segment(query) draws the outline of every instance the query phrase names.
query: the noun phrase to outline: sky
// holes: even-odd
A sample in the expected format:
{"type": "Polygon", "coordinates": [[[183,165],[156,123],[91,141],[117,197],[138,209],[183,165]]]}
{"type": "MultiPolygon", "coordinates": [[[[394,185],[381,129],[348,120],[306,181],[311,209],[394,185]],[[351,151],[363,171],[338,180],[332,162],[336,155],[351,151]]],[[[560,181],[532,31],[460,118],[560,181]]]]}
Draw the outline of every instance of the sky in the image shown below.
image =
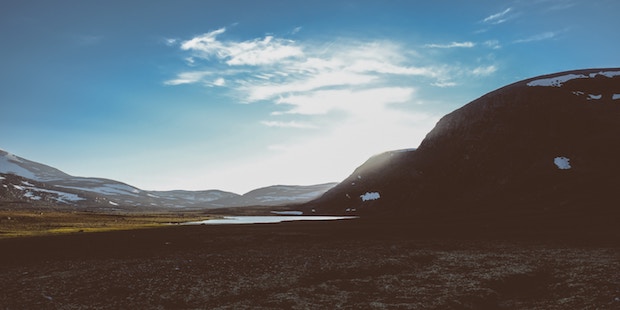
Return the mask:
{"type": "Polygon", "coordinates": [[[279,184],[306,185],[341,181],[371,156],[389,150],[415,148],[443,115],[497,88],[529,77],[573,69],[620,66],[620,17],[620,0],[406,1],[287,0],[175,1],[7,0],[0,3],[0,148],[25,158],[50,165],[72,175],[115,179],[146,190],[184,189],[189,190],[221,189],[241,194],[260,187],[279,184]]]}

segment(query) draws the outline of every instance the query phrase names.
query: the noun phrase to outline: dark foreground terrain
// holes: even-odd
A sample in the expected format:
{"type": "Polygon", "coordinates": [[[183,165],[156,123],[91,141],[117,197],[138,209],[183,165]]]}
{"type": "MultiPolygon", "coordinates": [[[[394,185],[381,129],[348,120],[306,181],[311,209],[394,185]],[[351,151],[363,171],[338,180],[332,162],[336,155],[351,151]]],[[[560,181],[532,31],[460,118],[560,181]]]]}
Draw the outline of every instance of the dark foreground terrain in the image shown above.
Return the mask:
{"type": "Polygon", "coordinates": [[[472,234],[453,233],[442,235],[413,229],[407,225],[349,220],[334,222],[314,222],[229,226],[189,226],[36,237],[9,238],[0,240],[0,309],[322,309],[345,308],[368,309],[620,309],[620,247],[614,238],[587,238],[559,237],[532,231],[528,236],[485,235],[483,231],[472,234]]]}

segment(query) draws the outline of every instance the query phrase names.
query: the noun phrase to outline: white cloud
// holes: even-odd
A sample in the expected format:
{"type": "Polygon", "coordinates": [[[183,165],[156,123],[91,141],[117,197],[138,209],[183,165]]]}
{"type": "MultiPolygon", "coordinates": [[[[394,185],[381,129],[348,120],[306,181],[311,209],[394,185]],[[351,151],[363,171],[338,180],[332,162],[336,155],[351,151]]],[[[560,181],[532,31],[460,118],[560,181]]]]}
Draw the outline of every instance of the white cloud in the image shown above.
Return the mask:
{"type": "MultiPolygon", "coordinates": [[[[227,32],[224,27],[181,42],[180,48],[191,53],[190,64],[196,67],[204,66],[205,70],[196,70],[179,73],[176,78],[166,81],[166,85],[192,84],[200,82],[207,86],[218,86],[227,88],[240,102],[249,103],[260,101],[271,101],[281,108],[272,112],[271,116],[296,114],[311,115],[324,115],[336,111],[354,115],[361,109],[375,109],[376,114],[385,112],[386,103],[411,102],[415,85],[432,85],[438,87],[451,87],[458,84],[458,79],[473,75],[488,76],[498,69],[494,66],[468,68],[462,65],[438,64],[399,44],[386,40],[366,40],[336,39],[326,43],[305,41],[300,42],[268,36],[246,40],[228,40],[219,38],[227,32]]],[[[427,44],[433,48],[470,48],[477,45],[473,42],[465,41],[446,44],[427,44]]],[[[284,119],[276,122],[267,119],[265,125],[275,127],[293,127],[299,124],[284,119]]],[[[499,45],[496,41],[486,41],[485,45],[491,47],[499,45]]],[[[509,9],[495,15],[502,16],[508,13],[509,9]]],[[[497,17],[490,16],[489,21],[497,17]]]]}
{"type": "Polygon", "coordinates": [[[164,38],[163,41],[164,44],[168,46],[174,46],[176,44],[178,40],[174,38],[164,38]]]}
{"type": "MultiPolygon", "coordinates": [[[[225,33],[226,29],[221,28],[182,42],[180,46],[182,50],[192,52],[191,56],[186,58],[188,65],[199,66],[199,62],[207,62],[209,69],[204,71],[191,71],[178,74],[177,78],[164,82],[168,85],[188,84],[203,81],[206,76],[214,74],[226,77],[222,71],[226,71],[235,77],[226,78],[226,85],[240,93],[247,103],[262,100],[271,100],[290,93],[308,92],[325,88],[337,88],[356,87],[385,81],[386,76],[414,76],[432,79],[439,79],[446,74],[445,66],[415,66],[407,56],[414,53],[388,41],[367,41],[337,40],[326,45],[313,42],[300,43],[291,40],[281,39],[270,36],[243,41],[220,40],[219,36],[225,33]],[[234,67],[239,71],[228,71],[234,67]]],[[[457,45],[469,46],[472,42],[457,43],[457,45]]],[[[215,83],[206,81],[209,86],[215,83]]]]}
{"type": "Polygon", "coordinates": [[[196,37],[190,40],[182,42],[181,47],[182,50],[199,50],[204,51],[208,54],[211,54],[212,52],[217,50],[217,48],[222,46],[216,39],[217,36],[225,32],[226,30],[224,27],[219,29],[215,30],[196,37]]]}
{"type": "Polygon", "coordinates": [[[292,40],[276,39],[272,36],[266,36],[262,38],[240,42],[222,41],[217,40],[217,36],[226,32],[225,28],[221,28],[186,41],[182,42],[181,49],[195,52],[199,56],[205,58],[215,57],[233,66],[244,65],[256,66],[261,65],[271,64],[290,57],[295,57],[303,55],[302,51],[292,40]]]}
{"type": "Polygon", "coordinates": [[[480,66],[473,69],[471,73],[474,75],[479,76],[487,76],[492,74],[497,71],[497,67],[494,65],[490,65],[488,66],[480,66]]]}
{"type": "Polygon", "coordinates": [[[385,106],[389,103],[401,103],[411,100],[414,89],[410,88],[387,87],[358,90],[343,89],[337,90],[323,90],[301,95],[294,95],[281,98],[276,102],[279,104],[285,104],[293,107],[284,113],[288,114],[317,115],[326,114],[335,110],[344,111],[350,114],[359,116],[370,114],[371,118],[374,113],[380,113],[385,112],[385,106]]]}
{"type": "Polygon", "coordinates": [[[164,84],[167,85],[175,85],[190,84],[195,83],[200,81],[206,76],[210,75],[211,73],[207,71],[192,71],[188,72],[185,72],[178,74],[177,78],[172,80],[165,81],[164,84]]]}
{"type": "Polygon", "coordinates": [[[415,67],[399,66],[389,63],[384,63],[374,60],[360,60],[355,62],[347,68],[351,71],[356,72],[372,72],[384,74],[404,75],[419,76],[424,76],[433,77],[438,76],[440,71],[438,68],[420,67],[415,67]]]}
{"type": "Polygon", "coordinates": [[[482,20],[483,23],[495,24],[499,24],[504,22],[508,20],[509,19],[506,15],[513,10],[511,9],[513,8],[508,8],[503,11],[491,15],[487,17],[482,20]]]}
{"type": "Polygon", "coordinates": [[[341,71],[339,72],[323,72],[313,75],[305,76],[298,80],[286,83],[270,83],[248,86],[248,101],[255,101],[268,99],[279,96],[286,93],[309,91],[329,86],[352,86],[370,83],[377,78],[374,76],[341,71]]]}
{"type": "Polygon", "coordinates": [[[310,124],[301,122],[293,121],[286,122],[278,121],[261,121],[261,125],[262,124],[268,127],[290,128],[309,129],[311,129],[318,128],[314,125],[310,124]]]}
{"type": "Polygon", "coordinates": [[[526,43],[539,41],[551,39],[557,36],[558,32],[554,32],[549,31],[547,32],[540,33],[523,39],[521,39],[516,40],[512,43],[526,43]]]}
{"type": "Polygon", "coordinates": [[[442,88],[451,87],[458,85],[456,84],[458,83],[447,81],[440,81],[438,82],[432,83],[431,85],[442,88]]]}
{"type": "Polygon", "coordinates": [[[226,82],[224,78],[217,78],[214,82],[213,80],[213,85],[218,86],[225,86],[226,82]]]}
{"type": "Polygon", "coordinates": [[[475,43],[467,41],[468,42],[454,42],[447,44],[426,44],[425,47],[432,48],[471,48],[475,46],[475,43]]]}

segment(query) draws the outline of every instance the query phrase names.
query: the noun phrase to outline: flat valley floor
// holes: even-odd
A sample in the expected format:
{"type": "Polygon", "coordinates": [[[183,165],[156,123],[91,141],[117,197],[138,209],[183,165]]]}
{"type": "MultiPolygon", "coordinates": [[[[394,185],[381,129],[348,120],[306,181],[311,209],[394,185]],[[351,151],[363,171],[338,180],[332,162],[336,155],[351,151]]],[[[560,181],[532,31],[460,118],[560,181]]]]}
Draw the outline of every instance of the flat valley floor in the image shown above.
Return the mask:
{"type": "Polygon", "coordinates": [[[174,226],[148,229],[0,239],[0,309],[358,309],[620,309],[620,246],[613,237],[605,240],[591,238],[585,239],[538,237],[535,232],[525,237],[513,237],[481,235],[471,236],[454,233],[448,236],[420,232],[406,225],[347,220],[343,221],[219,226],[174,226]]]}

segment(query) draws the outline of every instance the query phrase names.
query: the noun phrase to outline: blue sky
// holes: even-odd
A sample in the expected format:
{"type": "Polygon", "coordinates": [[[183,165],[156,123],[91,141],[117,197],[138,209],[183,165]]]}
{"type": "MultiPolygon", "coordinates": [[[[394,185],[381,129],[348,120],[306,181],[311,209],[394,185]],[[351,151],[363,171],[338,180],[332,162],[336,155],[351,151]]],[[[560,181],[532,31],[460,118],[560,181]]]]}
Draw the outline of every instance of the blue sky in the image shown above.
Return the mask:
{"type": "Polygon", "coordinates": [[[441,116],[496,88],[532,76],[571,69],[619,66],[620,34],[620,2],[614,0],[410,1],[32,1],[0,1],[0,148],[35,161],[46,163],[73,175],[112,178],[145,189],[220,189],[242,193],[258,187],[276,184],[312,184],[342,180],[370,156],[387,150],[416,147],[441,116]]]}

